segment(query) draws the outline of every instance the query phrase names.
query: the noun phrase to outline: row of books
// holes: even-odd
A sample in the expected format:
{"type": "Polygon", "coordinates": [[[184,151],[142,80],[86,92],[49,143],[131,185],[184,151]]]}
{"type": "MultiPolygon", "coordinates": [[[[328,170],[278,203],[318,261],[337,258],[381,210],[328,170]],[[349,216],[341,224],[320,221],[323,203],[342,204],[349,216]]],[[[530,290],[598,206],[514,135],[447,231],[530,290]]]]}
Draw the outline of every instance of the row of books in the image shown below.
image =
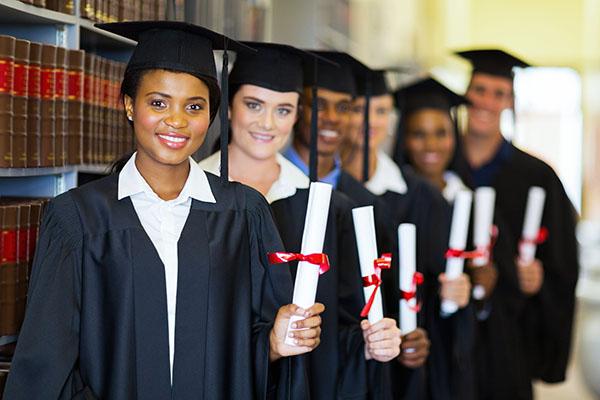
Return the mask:
{"type": "Polygon", "coordinates": [[[163,20],[167,19],[167,0],[127,0],[123,1],[111,0],[81,0],[81,16],[96,22],[114,22],[140,20],[163,20]]]}
{"type": "Polygon", "coordinates": [[[31,4],[35,6],[68,14],[75,15],[75,7],[74,0],[21,0],[22,2],[27,4],[31,4]]]}
{"type": "Polygon", "coordinates": [[[0,35],[0,168],[46,167],[96,163],[109,163],[133,147],[133,138],[120,103],[120,84],[126,64],[106,59],[80,50],[73,50],[0,35]]]}
{"type": "Polygon", "coordinates": [[[29,278],[42,214],[48,200],[44,199],[34,199],[0,198],[0,336],[14,336],[19,332],[24,316],[29,278]]]}

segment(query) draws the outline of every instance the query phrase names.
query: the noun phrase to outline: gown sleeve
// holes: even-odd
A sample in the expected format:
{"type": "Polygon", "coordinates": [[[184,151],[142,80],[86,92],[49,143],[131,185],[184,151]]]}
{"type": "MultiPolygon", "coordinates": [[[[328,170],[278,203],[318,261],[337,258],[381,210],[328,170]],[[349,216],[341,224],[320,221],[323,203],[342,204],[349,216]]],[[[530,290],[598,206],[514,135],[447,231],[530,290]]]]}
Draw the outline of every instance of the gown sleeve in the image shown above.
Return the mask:
{"type": "Polygon", "coordinates": [[[8,400],[25,399],[62,399],[93,398],[91,392],[82,381],[77,367],[81,302],[82,234],[81,223],[71,196],[67,193],[52,200],[46,210],[34,259],[28,293],[28,301],[25,318],[19,335],[18,342],[8,379],[4,397],[8,400]]]}
{"type": "Polygon", "coordinates": [[[303,399],[308,397],[308,392],[304,356],[284,357],[274,363],[269,362],[269,336],[278,310],[281,306],[291,303],[293,288],[289,269],[286,264],[269,264],[267,256],[268,252],[282,251],[284,248],[267,202],[257,192],[251,191],[249,195],[249,229],[251,250],[252,292],[253,323],[252,330],[254,349],[256,399],[303,399]]]}

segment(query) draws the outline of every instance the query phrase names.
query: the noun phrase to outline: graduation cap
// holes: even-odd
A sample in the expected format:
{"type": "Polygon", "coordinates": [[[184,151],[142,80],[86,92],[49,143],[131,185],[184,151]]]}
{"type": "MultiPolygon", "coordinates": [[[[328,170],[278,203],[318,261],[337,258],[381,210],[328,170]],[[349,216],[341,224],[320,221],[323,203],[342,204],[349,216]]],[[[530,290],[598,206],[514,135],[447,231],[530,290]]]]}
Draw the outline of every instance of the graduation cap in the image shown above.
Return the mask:
{"type": "Polygon", "coordinates": [[[314,76],[312,67],[309,67],[304,70],[305,86],[315,86],[337,92],[347,93],[354,97],[356,94],[356,85],[353,72],[356,68],[366,68],[362,63],[346,53],[337,51],[309,50],[309,51],[335,63],[325,62],[319,59],[316,66],[318,70],[317,76],[314,76]]]}
{"type": "Polygon", "coordinates": [[[365,74],[358,72],[355,76],[357,91],[357,96],[366,96],[367,92],[367,86],[369,86],[370,96],[382,96],[391,92],[385,77],[386,72],[390,71],[390,69],[380,69],[376,70],[370,70],[365,74]]]}
{"type": "MultiPolygon", "coordinates": [[[[406,120],[406,116],[414,112],[427,108],[440,110],[450,114],[451,110],[460,105],[470,103],[465,97],[454,92],[433,78],[429,77],[413,83],[394,92],[395,103],[401,114],[400,126],[404,125],[406,120]]],[[[404,149],[401,136],[403,130],[399,128],[397,133],[396,146],[394,153],[394,159],[400,165],[404,163],[404,149]]],[[[457,140],[457,148],[459,143],[457,140]]]]}
{"type": "Polygon", "coordinates": [[[228,181],[227,160],[228,124],[227,110],[228,96],[228,50],[239,52],[254,52],[252,48],[206,28],[188,23],[173,21],[138,21],[134,22],[124,22],[95,24],[99,28],[120,35],[138,42],[128,63],[126,71],[153,69],[164,69],[187,73],[197,77],[208,85],[210,93],[211,122],[218,111],[219,98],[221,101],[221,178],[226,182],[228,181]],[[221,74],[221,92],[219,88],[213,50],[224,50],[223,57],[223,68],[221,74]]]}
{"type": "Polygon", "coordinates": [[[304,85],[304,69],[309,69],[313,67],[313,63],[318,61],[338,68],[337,64],[315,54],[284,44],[260,42],[252,42],[244,41],[243,43],[257,50],[255,53],[243,53],[238,55],[228,80],[232,84],[251,84],[280,92],[295,92],[302,93],[304,85]]]}
{"type": "Polygon", "coordinates": [[[454,53],[469,61],[473,67],[473,73],[479,72],[502,77],[508,78],[512,80],[514,76],[513,71],[514,66],[523,68],[531,66],[530,64],[500,49],[480,49],[478,50],[458,51],[454,53]]]}

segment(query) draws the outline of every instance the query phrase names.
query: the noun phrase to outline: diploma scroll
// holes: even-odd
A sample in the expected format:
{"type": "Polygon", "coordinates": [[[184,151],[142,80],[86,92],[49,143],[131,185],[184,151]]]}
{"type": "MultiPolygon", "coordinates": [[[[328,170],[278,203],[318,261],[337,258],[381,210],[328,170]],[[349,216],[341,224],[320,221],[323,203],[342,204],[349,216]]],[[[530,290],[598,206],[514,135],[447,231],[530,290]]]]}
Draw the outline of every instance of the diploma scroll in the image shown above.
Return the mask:
{"type": "MultiPolygon", "coordinates": [[[[473,258],[473,266],[485,266],[489,261],[491,246],[495,199],[496,194],[494,189],[490,187],[481,187],[475,190],[474,219],[474,228],[473,241],[475,250],[480,252],[484,255],[473,258]]],[[[480,285],[476,285],[473,289],[473,297],[478,300],[482,299],[486,296],[485,289],[480,285]]]]}
{"type": "MultiPolygon", "coordinates": [[[[355,208],[352,211],[361,272],[362,278],[369,278],[376,274],[374,263],[378,257],[375,226],[374,219],[373,206],[367,206],[363,207],[355,208]]],[[[368,302],[374,290],[377,290],[372,305],[368,314],[368,319],[371,325],[383,319],[383,309],[381,293],[377,285],[371,285],[369,286],[363,286],[365,302],[368,302]]]]}
{"type": "Polygon", "coordinates": [[[529,189],[528,197],[526,207],[521,241],[519,245],[519,257],[521,261],[527,264],[531,263],[534,260],[537,246],[537,239],[539,234],[546,195],[544,188],[534,186],[529,189]]]}
{"type": "MultiPolygon", "coordinates": [[[[301,253],[305,255],[316,253],[322,253],[328,217],[330,200],[332,191],[332,185],[318,182],[312,182],[310,186],[309,196],[302,241],[301,253]]],[[[300,261],[298,264],[295,282],[292,302],[302,308],[307,309],[314,305],[315,301],[320,270],[319,266],[305,261],[300,261]]],[[[288,334],[291,329],[291,324],[304,318],[297,316],[293,316],[288,327],[288,334]]],[[[294,345],[293,340],[286,335],[286,344],[294,345]]]]}
{"type": "MultiPolygon", "coordinates": [[[[399,251],[400,262],[399,265],[399,288],[401,292],[409,292],[416,289],[413,286],[413,281],[416,270],[416,226],[413,224],[405,223],[400,225],[398,229],[399,251]]],[[[400,328],[403,335],[407,334],[413,331],[417,328],[417,298],[415,297],[409,300],[400,299],[399,308],[400,316],[400,328]]]]}
{"type": "MultiPolygon", "coordinates": [[[[456,197],[454,203],[451,227],[449,241],[449,249],[459,251],[463,251],[466,247],[469,224],[472,199],[472,195],[471,191],[465,190],[460,190],[456,197]]],[[[464,263],[464,258],[460,257],[448,257],[446,265],[446,277],[451,280],[457,278],[463,273],[464,263]]],[[[443,315],[449,315],[454,313],[458,310],[458,306],[455,302],[448,300],[443,300],[441,306],[441,311],[443,315]]]]}

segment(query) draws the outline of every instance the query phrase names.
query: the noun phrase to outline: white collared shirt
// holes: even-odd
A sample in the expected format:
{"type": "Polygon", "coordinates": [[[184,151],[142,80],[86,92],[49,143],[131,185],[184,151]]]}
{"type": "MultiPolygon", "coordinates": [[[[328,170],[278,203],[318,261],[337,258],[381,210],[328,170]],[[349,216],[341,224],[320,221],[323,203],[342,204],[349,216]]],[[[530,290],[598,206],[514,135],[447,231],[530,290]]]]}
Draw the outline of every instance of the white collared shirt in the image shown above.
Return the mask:
{"type": "Polygon", "coordinates": [[[444,172],[443,178],[446,184],[442,192],[443,196],[449,203],[453,203],[459,191],[464,190],[470,190],[456,173],[449,171],[444,172]]]}
{"type": "MultiPolygon", "coordinates": [[[[279,200],[287,198],[292,196],[296,193],[297,189],[307,189],[310,185],[310,180],[301,170],[279,153],[277,153],[276,160],[280,167],[280,173],[278,178],[271,187],[265,197],[269,204],[279,200]]],[[[220,174],[220,150],[209,157],[199,162],[199,166],[204,170],[219,176],[220,174]]]]}
{"type": "Polygon", "coordinates": [[[365,187],[374,194],[379,196],[388,191],[395,192],[401,194],[405,194],[408,190],[407,185],[403,177],[400,169],[392,159],[387,154],[380,150],[377,153],[377,162],[374,174],[365,184],[365,187]]]}
{"type": "Polygon", "coordinates": [[[134,153],[119,174],[118,189],[118,201],[129,196],[142,226],[154,245],[160,258],[164,265],[166,286],[168,321],[169,347],[171,379],[172,380],[175,344],[175,327],[178,263],[178,241],[189,214],[192,198],[200,201],[214,203],[216,202],[206,175],[190,157],[190,171],[184,187],[176,199],[166,201],[161,199],[152,189],[142,176],[135,165],[136,153],[134,153]]]}

